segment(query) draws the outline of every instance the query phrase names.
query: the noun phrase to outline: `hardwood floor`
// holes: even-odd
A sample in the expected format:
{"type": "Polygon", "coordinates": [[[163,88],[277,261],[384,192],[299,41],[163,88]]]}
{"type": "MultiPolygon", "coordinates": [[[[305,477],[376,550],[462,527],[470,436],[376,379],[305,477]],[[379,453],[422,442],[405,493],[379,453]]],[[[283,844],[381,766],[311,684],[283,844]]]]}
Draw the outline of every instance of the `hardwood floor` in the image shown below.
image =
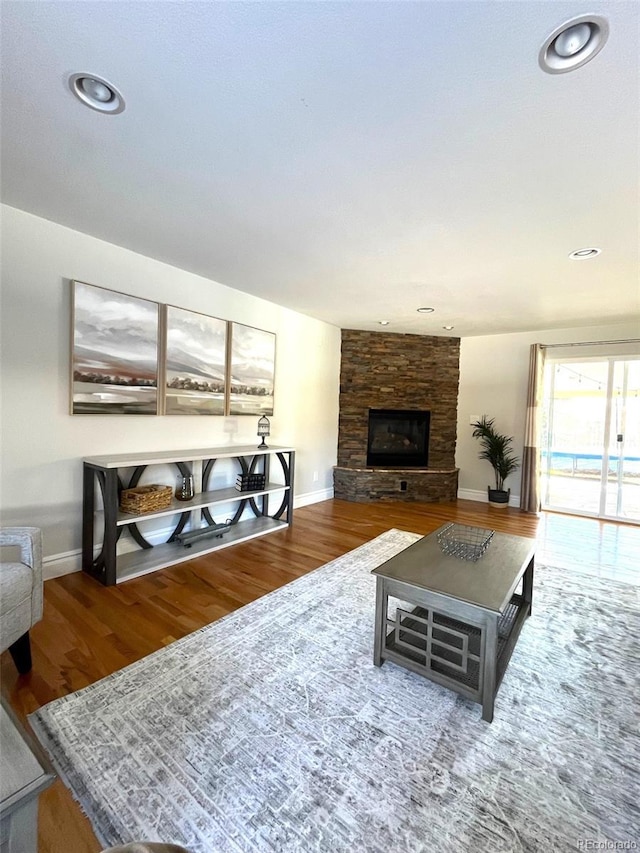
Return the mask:
{"type": "MultiPolygon", "coordinates": [[[[45,582],[45,610],[43,620],[31,630],[34,668],[27,676],[18,676],[8,653],[1,656],[2,693],[21,717],[52,700],[78,690],[343,554],[392,527],[425,534],[451,520],[520,535],[538,536],[537,561],[627,582],[639,583],[640,528],[546,513],[540,519],[515,509],[495,510],[484,504],[469,501],[441,504],[384,503],[360,504],[331,500],[297,510],[292,529],[245,543],[106,589],[81,572],[45,582]]],[[[59,780],[40,798],[39,853],[95,853],[101,849],[85,817],[59,780]]]]}

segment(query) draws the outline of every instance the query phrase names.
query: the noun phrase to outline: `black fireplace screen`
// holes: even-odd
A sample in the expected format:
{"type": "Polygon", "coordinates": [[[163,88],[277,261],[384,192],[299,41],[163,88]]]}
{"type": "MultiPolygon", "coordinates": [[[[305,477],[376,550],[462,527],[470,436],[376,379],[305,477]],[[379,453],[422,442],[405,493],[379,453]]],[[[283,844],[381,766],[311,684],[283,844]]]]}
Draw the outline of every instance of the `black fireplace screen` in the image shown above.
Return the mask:
{"type": "Polygon", "coordinates": [[[367,467],[428,467],[428,456],[430,411],[369,409],[369,418],[367,457],[367,467]]]}

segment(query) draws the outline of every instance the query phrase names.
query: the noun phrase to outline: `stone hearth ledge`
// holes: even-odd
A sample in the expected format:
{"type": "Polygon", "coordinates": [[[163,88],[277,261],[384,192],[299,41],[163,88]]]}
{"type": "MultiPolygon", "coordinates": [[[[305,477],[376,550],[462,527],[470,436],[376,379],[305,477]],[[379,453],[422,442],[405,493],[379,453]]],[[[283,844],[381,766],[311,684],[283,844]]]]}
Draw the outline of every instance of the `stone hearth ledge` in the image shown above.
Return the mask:
{"type": "Polygon", "coordinates": [[[357,502],[400,501],[448,502],[457,498],[459,468],[363,468],[334,466],[334,498],[357,502]],[[406,489],[402,488],[402,482],[406,483],[406,489]]]}

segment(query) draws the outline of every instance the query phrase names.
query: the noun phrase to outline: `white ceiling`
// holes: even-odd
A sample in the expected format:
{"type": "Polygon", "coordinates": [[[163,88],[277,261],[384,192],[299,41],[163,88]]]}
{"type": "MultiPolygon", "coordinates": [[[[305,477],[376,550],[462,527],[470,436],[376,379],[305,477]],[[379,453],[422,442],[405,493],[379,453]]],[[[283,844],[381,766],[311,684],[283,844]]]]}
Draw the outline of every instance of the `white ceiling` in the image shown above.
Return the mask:
{"type": "Polygon", "coordinates": [[[640,150],[639,111],[640,4],[636,2],[308,2],[33,2],[2,0],[2,196],[5,203],[343,327],[381,330],[378,320],[389,319],[386,331],[440,334],[449,323],[460,336],[627,321],[640,310],[638,206],[640,150]],[[594,60],[572,73],[548,76],[539,69],[536,55],[546,36],[565,19],[588,12],[604,14],[610,23],[610,40],[594,60]],[[64,86],[72,72],[96,73],[119,86],[128,107],[112,117],[85,108],[64,86]],[[603,254],[591,261],[569,261],[570,250],[598,245],[603,254]],[[431,316],[415,313],[419,306],[434,306],[431,316]]]}

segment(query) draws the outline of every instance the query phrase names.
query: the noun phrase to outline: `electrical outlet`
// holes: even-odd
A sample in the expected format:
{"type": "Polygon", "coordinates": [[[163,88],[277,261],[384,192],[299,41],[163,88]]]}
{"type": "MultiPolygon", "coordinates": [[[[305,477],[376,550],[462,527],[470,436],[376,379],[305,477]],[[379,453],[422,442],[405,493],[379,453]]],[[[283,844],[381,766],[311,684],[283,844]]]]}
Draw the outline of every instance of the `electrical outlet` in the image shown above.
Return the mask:
{"type": "Polygon", "coordinates": [[[314,471],[313,474],[313,482],[317,482],[319,478],[319,476],[318,471],[314,471]]]}

